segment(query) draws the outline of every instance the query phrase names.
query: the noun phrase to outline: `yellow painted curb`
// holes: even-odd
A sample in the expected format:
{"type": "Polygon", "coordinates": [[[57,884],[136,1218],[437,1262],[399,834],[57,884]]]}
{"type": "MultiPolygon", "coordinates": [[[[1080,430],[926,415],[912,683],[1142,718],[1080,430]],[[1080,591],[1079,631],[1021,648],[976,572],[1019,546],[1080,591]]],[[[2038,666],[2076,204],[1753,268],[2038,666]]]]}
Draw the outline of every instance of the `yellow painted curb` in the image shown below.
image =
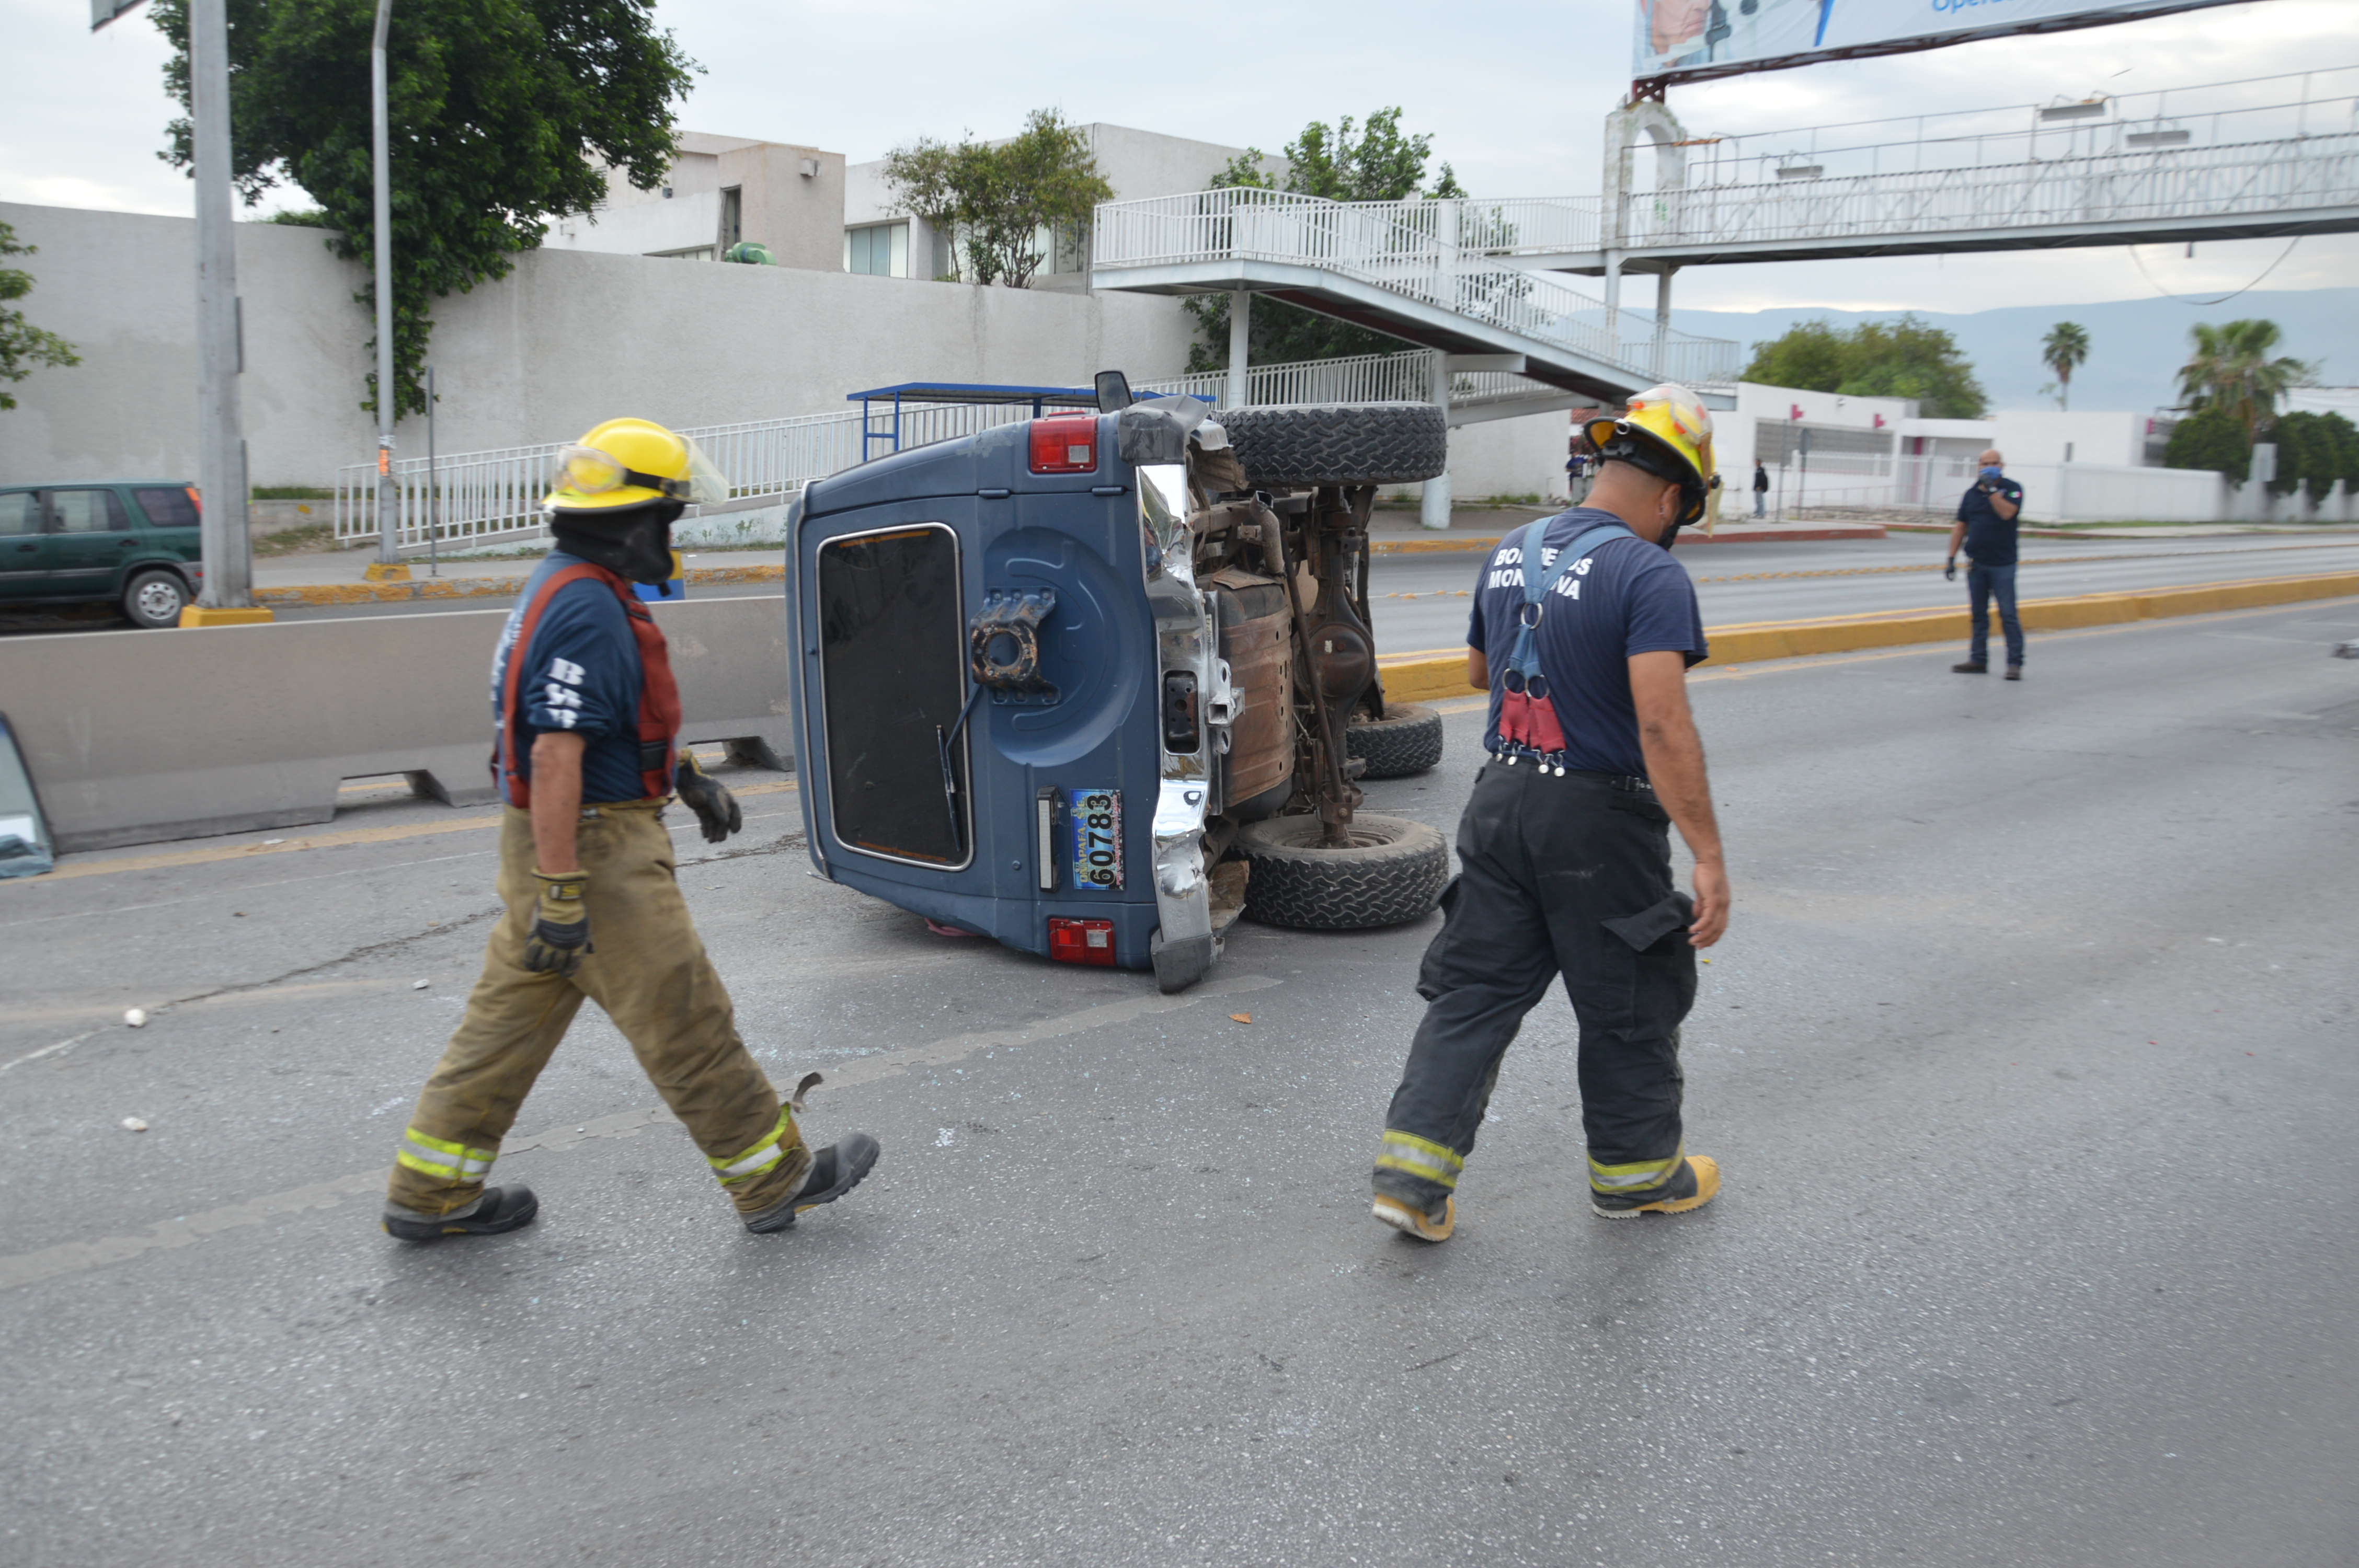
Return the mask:
{"type": "Polygon", "coordinates": [[[1371,556],[1382,556],[1430,553],[1464,553],[1487,552],[1496,547],[1504,535],[1476,536],[1445,536],[1427,538],[1390,538],[1371,540],[1369,546],[1371,556]]]}
{"type": "MultiPolygon", "coordinates": [[[[2359,571],[2244,580],[2127,593],[2108,593],[2023,601],[2019,612],[2027,631],[2055,631],[2359,595],[2359,571]]],[[[1908,611],[1838,619],[1756,623],[1706,628],[1712,665],[1843,653],[1869,648],[1962,640],[1970,634],[1969,613],[1963,609],[1927,613],[1908,611]]],[[[1410,657],[1379,664],[1386,700],[1419,701],[1463,696],[1482,689],[1469,685],[1462,655],[1410,657]]]]}
{"type": "Polygon", "coordinates": [[[197,604],[183,606],[178,623],[182,628],[270,623],[275,619],[270,610],[261,607],[208,607],[197,604]]]}

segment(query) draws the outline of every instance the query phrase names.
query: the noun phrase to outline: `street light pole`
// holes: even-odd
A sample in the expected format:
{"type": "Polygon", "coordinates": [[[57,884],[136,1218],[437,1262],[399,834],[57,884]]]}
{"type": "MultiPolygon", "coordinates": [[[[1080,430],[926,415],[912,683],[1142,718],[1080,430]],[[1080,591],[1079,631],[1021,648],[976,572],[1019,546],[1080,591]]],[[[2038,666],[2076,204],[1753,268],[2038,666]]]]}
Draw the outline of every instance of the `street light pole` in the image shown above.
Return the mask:
{"type": "MultiPolygon", "coordinates": [[[[190,99],[197,242],[196,329],[199,367],[198,470],[202,580],[197,603],[182,611],[183,625],[228,624],[271,621],[271,611],[252,605],[247,470],[240,405],[243,341],[240,305],[235,287],[231,106],[225,0],[190,0],[189,10],[190,99]]],[[[138,5],[141,0],[92,0],[92,30],[97,31],[138,5]]]]}
{"type": "Polygon", "coordinates": [[[393,576],[400,559],[397,548],[396,489],[392,470],[397,400],[394,377],[392,255],[391,252],[386,48],[392,0],[377,0],[371,53],[376,361],[375,397],[379,425],[378,486],[379,547],[377,568],[371,577],[393,576]]]}
{"type": "Polygon", "coordinates": [[[225,0],[191,0],[189,7],[191,124],[198,250],[197,319],[200,404],[198,470],[203,579],[197,603],[201,611],[246,610],[252,606],[246,464],[241,415],[242,335],[235,281],[230,81],[225,0]]]}

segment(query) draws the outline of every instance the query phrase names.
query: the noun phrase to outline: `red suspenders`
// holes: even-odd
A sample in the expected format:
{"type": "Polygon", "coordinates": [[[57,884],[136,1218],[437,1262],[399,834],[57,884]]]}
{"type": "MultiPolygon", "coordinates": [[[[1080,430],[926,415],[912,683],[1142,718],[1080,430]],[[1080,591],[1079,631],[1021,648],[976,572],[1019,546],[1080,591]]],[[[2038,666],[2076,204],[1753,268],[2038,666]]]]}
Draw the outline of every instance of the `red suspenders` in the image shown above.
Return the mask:
{"type": "Polygon", "coordinates": [[[510,804],[523,809],[530,806],[530,782],[517,768],[517,698],[532,640],[543,612],[558,589],[577,579],[594,579],[605,583],[622,604],[630,624],[642,665],[642,684],[637,714],[637,735],[643,798],[657,798],[673,793],[674,742],[681,719],[681,708],[665,640],[646,607],[621,576],[592,564],[576,562],[551,574],[524,608],[516,639],[508,650],[500,704],[497,772],[510,804]]]}

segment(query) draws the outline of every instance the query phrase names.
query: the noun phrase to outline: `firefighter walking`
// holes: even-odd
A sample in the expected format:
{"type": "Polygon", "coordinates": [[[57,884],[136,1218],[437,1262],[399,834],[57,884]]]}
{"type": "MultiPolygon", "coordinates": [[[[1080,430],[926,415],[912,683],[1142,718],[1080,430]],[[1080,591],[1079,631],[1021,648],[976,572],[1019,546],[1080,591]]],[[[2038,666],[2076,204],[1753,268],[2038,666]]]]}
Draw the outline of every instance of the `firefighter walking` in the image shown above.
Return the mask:
{"type": "Polygon", "coordinates": [[[382,1227],[405,1241],[512,1231],[535,1218],[538,1204],[527,1187],[485,1185],[503,1138],[585,997],[604,1010],[700,1149],[748,1231],[771,1233],[856,1186],[877,1159],[877,1141],[858,1132],[814,1154],[734,1028],[732,1004],[698,937],[679,889],[662,809],[675,795],[695,814],[706,840],[719,843],[743,825],[734,798],[675,744],[681,711],[664,637],[631,585],[672,577],[669,529],[688,502],[720,500],[727,490],[694,444],[651,422],[617,419],[597,427],[561,454],[559,488],[546,499],[557,546],[533,575],[505,628],[492,665],[497,776],[506,804],[497,887],[504,906],[462,1022],[428,1081],[396,1153],[382,1227]]]}
{"type": "Polygon", "coordinates": [[[1696,951],[1718,940],[1728,920],[1728,887],[1700,741],[1686,701],[1685,671],[1707,654],[1693,584],[1668,552],[1681,526],[1701,518],[1714,485],[1710,416],[1686,389],[1664,385],[1638,395],[1621,416],[1593,419],[1585,430],[1602,462],[1587,503],[1510,535],[1484,564],[1469,632],[1470,683],[1491,689],[1486,762],[1462,817],[1457,846],[1462,870],[1441,897],[1446,923],[1423,958],[1417,989],[1429,1003],[1388,1112],[1373,1180],[1375,1217],[1422,1241],[1446,1241],[1455,1227],[1455,1191],[1520,1021],[1560,974],[1580,1026],[1578,1065],[1592,1208],[1610,1220],[1698,1209],[1720,1189],[1716,1162],[1684,1150],[1678,1031],[1696,994],[1696,951]],[[1695,858],[1693,899],[1674,887],[1668,838],[1674,823],[1695,858]]]}

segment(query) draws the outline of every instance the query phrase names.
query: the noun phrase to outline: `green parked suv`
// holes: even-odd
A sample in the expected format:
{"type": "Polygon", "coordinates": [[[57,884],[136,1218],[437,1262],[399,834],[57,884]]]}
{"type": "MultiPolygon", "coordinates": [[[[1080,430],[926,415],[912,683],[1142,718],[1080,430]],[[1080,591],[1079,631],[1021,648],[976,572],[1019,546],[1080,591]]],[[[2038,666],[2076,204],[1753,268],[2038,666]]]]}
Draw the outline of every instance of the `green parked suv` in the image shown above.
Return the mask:
{"type": "Polygon", "coordinates": [[[192,485],[170,480],[0,488],[0,610],[27,605],[102,600],[114,602],[136,627],[176,627],[182,609],[194,601],[202,579],[197,492],[192,485]]]}

